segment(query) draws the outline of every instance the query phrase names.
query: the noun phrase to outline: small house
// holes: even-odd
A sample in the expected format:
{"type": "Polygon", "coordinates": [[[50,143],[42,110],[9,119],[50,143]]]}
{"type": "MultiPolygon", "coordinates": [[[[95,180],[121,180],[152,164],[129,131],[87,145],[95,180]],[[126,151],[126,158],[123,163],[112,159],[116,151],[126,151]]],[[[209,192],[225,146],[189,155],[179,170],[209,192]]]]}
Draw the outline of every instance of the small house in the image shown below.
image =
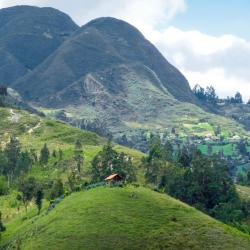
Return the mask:
{"type": "Polygon", "coordinates": [[[123,178],[118,174],[115,173],[105,178],[105,181],[112,182],[117,182],[122,181],[123,178]]]}

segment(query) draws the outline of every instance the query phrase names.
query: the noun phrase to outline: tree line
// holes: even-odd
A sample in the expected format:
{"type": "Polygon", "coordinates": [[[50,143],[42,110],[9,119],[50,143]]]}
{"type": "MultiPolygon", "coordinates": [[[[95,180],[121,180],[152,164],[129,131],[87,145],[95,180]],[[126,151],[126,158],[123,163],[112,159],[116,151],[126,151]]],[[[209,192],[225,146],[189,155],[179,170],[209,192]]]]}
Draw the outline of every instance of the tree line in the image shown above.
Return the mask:
{"type": "MultiPolygon", "coordinates": [[[[88,185],[88,183],[103,182],[105,178],[113,173],[119,174],[125,182],[131,182],[136,180],[135,169],[132,163],[132,158],[124,153],[123,152],[119,153],[114,149],[110,140],[104,145],[102,149],[93,159],[91,163],[91,178],[88,182],[84,181],[85,177],[83,172],[84,166],[85,155],[82,144],[80,140],[76,140],[74,147],[72,158],[73,162],[68,163],[67,161],[66,169],[64,169],[64,158],[62,149],[50,151],[46,143],[45,142],[38,155],[35,150],[29,150],[23,149],[17,137],[12,136],[4,148],[0,150],[0,196],[8,194],[10,189],[16,189],[19,193],[15,199],[23,205],[27,213],[30,202],[35,203],[38,215],[42,209],[43,199],[49,200],[51,204],[58,198],[69,193],[79,191],[82,186],[88,185]],[[30,176],[30,171],[34,166],[38,166],[43,169],[46,169],[49,163],[51,158],[57,158],[59,163],[58,166],[63,166],[61,170],[63,172],[67,171],[67,180],[62,181],[60,178],[45,180],[39,180],[33,176],[30,176]]],[[[0,224],[1,230],[5,229],[0,219],[0,224]]]]}
{"type": "MultiPolygon", "coordinates": [[[[216,93],[215,88],[212,86],[208,86],[205,88],[202,87],[198,84],[196,84],[194,88],[192,90],[195,96],[202,102],[208,103],[210,104],[214,104],[214,105],[218,103],[224,102],[227,104],[243,104],[243,100],[242,96],[240,92],[236,92],[236,93],[234,96],[228,97],[224,99],[219,98],[217,94],[216,93]]],[[[250,106],[250,99],[247,103],[248,106],[250,106]]]]}
{"type": "Polygon", "coordinates": [[[250,229],[245,222],[250,216],[250,203],[246,201],[241,200],[236,190],[236,187],[230,175],[229,169],[226,163],[218,155],[212,156],[204,156],[195,146],[187,146],[183,145],[179,150],[175,151],[169,142],[163,145],[158,138],[154,138],[151,144],[148,156],[142,159],[142,164],[145,168],[145,178],[148,183],[154,186],[158,190],[166,193],[204,212],[217,219],[229,224],[236,226],[240,229],[249,233],[250,229]]]}

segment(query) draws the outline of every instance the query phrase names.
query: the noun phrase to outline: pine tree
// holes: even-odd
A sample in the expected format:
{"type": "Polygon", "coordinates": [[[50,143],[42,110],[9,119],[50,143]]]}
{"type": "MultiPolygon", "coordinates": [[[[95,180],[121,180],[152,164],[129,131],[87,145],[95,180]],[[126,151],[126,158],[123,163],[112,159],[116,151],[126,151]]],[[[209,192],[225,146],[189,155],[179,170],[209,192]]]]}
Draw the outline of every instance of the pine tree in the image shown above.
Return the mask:
{"type": "Polygon", "coordinates": [[[15,174],[18,170],[18,163],[20,158],[20,154],[21,148],[20,143],[16,137],[14,136],[13,135],[10,139],[10,141],[6,146],[5,153],[7,158],[8,166],[7,171],[8,181],[8,185],[10,185],[13,181],[14,176],[15,174]]]}
{"type": "Polygon", "coordinates": [[[47,164],[49,159],[50,153],[46,143],[45,143],[42,149],[41,148],[40,157],[40,163],[43,164],[47,164]]]}
{"type": "Polygon", "coordinates": [[[77,165],[77,169],[80,174],[81,170],[81,169],[83,165],[84,160],[83,149],[82,145],[80,141],[81,140],[77,140],[75,144],[74,159],[75,160],[77,165]]]}
{"type": "Polygon", "coordinates": [[[3,233],[6,229],[7,228],[3,225],[2,218],[2,214],[0,210],[0,235],[2,231],[3,233]]]}
{"type": "Polygon", "coordinates": [[[55,148],[52,153],[52,155],[55,159],[57,156],[57,154],[55,148]]]}
{"type": "Polygon", "coordinates": [[[113,173],[117,170],[116,167],[118,160],[119,154],[113,149],[110,139],[107,144],[103,147],[102,151],[101,151],[96,155],[92,161],[92,172],[93,180],[96,181],[102,181],[109,175],[113,173]]]}
{"type": "Polygon", "coordinates": [[[59,160],[61,161],[63,158],[63,153],[62,149],[59,149],[59,160]]]}
{"type": "Polygon", "coordinates": [[[35,198],[35,203],[37,207],[38,211],[38,213],[39,215],[42,207],[43,192],[42,189],[39,188],[36,193],[35,198]]]}

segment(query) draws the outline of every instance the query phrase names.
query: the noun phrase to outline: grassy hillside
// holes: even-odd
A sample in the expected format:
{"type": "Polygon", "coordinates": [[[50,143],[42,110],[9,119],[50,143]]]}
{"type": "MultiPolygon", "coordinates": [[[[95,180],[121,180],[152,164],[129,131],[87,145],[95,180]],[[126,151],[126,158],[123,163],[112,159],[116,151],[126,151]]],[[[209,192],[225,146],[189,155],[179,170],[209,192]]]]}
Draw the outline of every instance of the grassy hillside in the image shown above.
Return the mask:
{"type": "MultiPolygon", "coordinates": [[[[87,162],[99,151],[106,142],[106,139],[99,136],[94,133],[78,129],[70,126],[64,123],[42,118],[24,111],[7,108],[0,108],[0,142],[3,147],[9,139],[10,136],[14,134],[18,137],[23,147],[29,149],[40,150],[44,143],[47,143],[50,150],[62,148],[65,157],[68,157],[73,153],[74,143],[79,138],[83,145],[85,155],[87,162]]],[[[138,151],[124,147],[119,145],[115,145],[115,149],[118,151],[123,151],[129,154],[133,157],[135,162],[139,161],[143,154],[138,151]]]]}
{"type": "MultiPolygon", "coordinates": [[[[82,172],[83,179],[87,181],[90,179],[90,165],[93,158],[102,148],[106,141],[107,140],[93,133],[75,128],[60,122],[42,118],[24,111],[6,108],[0,108],[0,146],[4,147],[6,143],[13,134],[17,136],[22,145],[22,148],[27,150],[34,149],[38,155],[44,143],[47,143],[50,152],[61,149],[63,152],[63,157],[61,161],[58,154],[57,157],[50,157],[49,162],[47,166],[35,165],[29,171],[28,175],[32,176],[44,183],[59,178],[67,182],[68,175],[71,171],[72,166],[75,164],[73,159],[74,151],[74,145],[76,140],[79,138],[83,146],[84,156],[84,162],[82,172]]],[[[18,205],[22,210],[22,204],[17,205],[16,196],[17,194],[11,191],[9,195],[5,196],[0,196],[0,207],[3,214],[4,221],[8,221],[16,216],[18,205]]],[[[114,148],[119,152],[124,152],[132,157],[132,159],[137,171],[138,179],[142,181],[143,174],[138,167],[143,154],[138,151],[115,144],[114,148]]]]}
{"type": "Polygon", "coordinates": [[[3,234],[1,246],[3,246],[10,243],[14,250],[18,245],[22,249],[125,249],[249,249],[250,243],[250,237],[230,227],[218,222],[196,210],[168,196],[154,192],[144,188],[135,188],[131,187],[121,188],[107,188],[102,187],[87,191],[75,193],[65,199],[60,203],[47,215],[44,212],[39,216],[34,217],[23,222],[21,215],[13,221],[6,225],[9,230],[3,234]]]}

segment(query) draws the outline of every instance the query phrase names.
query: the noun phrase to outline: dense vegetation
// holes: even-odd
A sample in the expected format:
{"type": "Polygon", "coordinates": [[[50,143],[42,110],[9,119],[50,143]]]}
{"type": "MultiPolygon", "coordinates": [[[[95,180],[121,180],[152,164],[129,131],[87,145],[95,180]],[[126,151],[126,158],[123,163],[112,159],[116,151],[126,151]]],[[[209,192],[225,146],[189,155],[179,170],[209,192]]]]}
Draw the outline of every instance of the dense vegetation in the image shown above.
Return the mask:
{"type": "MultiPolygon", "coordinates": [[[[178,151],[175,144],[168,142],[163,145],[152,136],[149,154],[140,163],[139,159],[144,155],[133,150],[114,145],[110,141],[99,137],[94,134],[78,130],[61,123],[42,119],[25,112],[3,108],[1,126],[5,133],[0,135],[2,147],[0,155],[1,168],[0,187],[1,191],[0,202],[2,215],[1,226],[3,243],[25,246],[28,241],[27,249],[32,248],[34,244],[27,235],[34,234],[39,226],[34,226],[34,221],[47,220],[54,214],[53,210],[58,209],[78,194],[74,193],[84,190],[107,184],[103,183],[105,177],[113,173],[119,173],[125,183],[136,182],[136,187],[147,182],[158,191],[169,194],[194,206],[206,213],[231,225],[236,226],[244,232],[248,232],[248,228],[245,224],[248,215],[247,200],[243,211],[241,207],[243,203],[239,198],[226,168],[218,163],[216,167],[210,168],[213,161],[199,153],[188,148],[182,148],[178,151]],[[206,184],[202,190],[200,182],[205,175],[206,184]],[[228,207],[234,199],[237,206],[228,207]],[[27,126],[19,128],[23,122],[27,126]],[[10,119],[15,115],[15,119],[10,119]],[[220,181],[224,183],[222,187],[220,181]],[[213,193],[213,197],[209,196],[213,193]]],[[[169,214],[171,223],[179,224],[179,214],[165,211],[169,214]]],[[[221,239],[227,247],[227,241],[231,238],[230,233],[225,236],[221,235],[221,239]]],[[[199,243],[190,241],[190,246],[202,244],[206,241],[202,236],[199,243]]],[[[148,243],[157,242],[163,244],[159,235],[148,243]]],[[[223,227],[211,220],[211,224],[217,230],[223,227]]],[[[137,201],[136,190],[131,192],[131,199],[137,201]]],[[[70,229],[65,226],[65,230],[59,230],[63,235],[67,235],[70,229]]],[[[143,244],[134,240],[140,236],[136,235],[133,239],[134,244],[143,244]]],[[[164,233],[168,232],[168,226],[164,225],[164,233]]],[[[80,220],[81,213],[77,214],[76,221],[80,220]]],[[[125,192],[126,188],[123,183],[121,192],[125,192]]],[[[126,198],[122,206],[127,207],[126,198]]],[[[132,211],[139,209],[136,204],[132,211]]],[[[111,202],[105,198],[104,204],[111,202]]],[[[146,225],[149,217],[145,215],[146,225]]],[[[177,241],[181,231],[176,235],[177,241]]],[[[82,241],[76,241],[76,246],[82,241]]],[[[205,218],[201,218],[197,224],[205,218]]],[[[100,240],[98,244],[104,244],[100,240]]]]}
{"type": "Polygon", "coordinates": [[[162,145],[156,137],[150,147],[149,155],[142,160],[142,164],[146,166],[146,170],[145,177],[148,183],[151,183],[161,191],[169,194],[224,222],[234,225],[246,232],[250,233],[250,228],[245,222],[249,220],[250,216],[250,203],[241,200],[237,192],[228,167],[224,161],[218,155],[211,157],[204,155],[194,147],[190,147],[184,146],[176,151],[174,151],[172,145],[169,143],[162,145]]]}

